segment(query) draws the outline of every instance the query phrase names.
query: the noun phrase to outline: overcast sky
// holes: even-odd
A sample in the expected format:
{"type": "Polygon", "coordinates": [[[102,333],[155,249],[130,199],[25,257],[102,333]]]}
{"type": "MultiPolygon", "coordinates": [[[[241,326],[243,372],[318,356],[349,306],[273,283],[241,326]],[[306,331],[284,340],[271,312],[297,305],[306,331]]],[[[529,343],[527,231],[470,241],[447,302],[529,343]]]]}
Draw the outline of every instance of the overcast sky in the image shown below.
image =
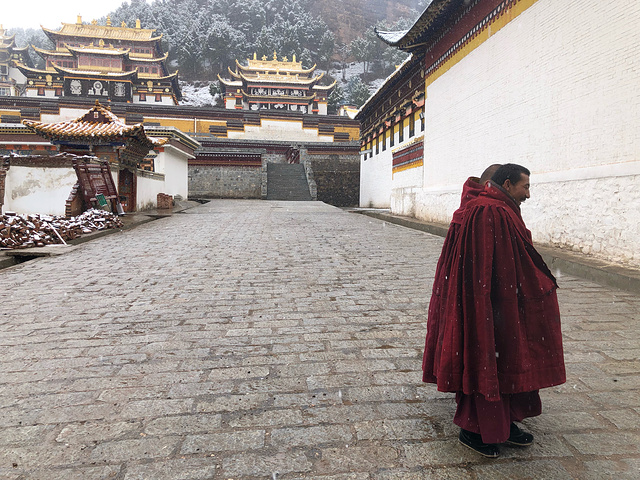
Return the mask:
{"type": "Polygon", "coordinates": [[[63,0],[59,1],[49,0],[0,0],[2,4],[0,8],[0,23],[5,29],[18,28],[40,28],[41,25],[50,29],[58,29],[62,23],[75,23],[78,14],[82,16],[83,21],[89,22],[102,17],[113,11],[123,3],[131,3],[127,0],[63,0]]]}

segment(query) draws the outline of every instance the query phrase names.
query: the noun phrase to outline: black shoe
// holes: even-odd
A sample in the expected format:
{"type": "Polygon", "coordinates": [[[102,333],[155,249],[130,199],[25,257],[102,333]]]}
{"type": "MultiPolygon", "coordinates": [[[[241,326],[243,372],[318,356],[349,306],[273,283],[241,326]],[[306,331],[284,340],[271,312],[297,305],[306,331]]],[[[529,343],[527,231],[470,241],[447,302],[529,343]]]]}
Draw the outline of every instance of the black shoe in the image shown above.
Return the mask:
{"type": "Polygon", "coordinates": [[[510,428],[510,435],[505,443],[510,445],[517,446],[528,446],[532,444],[534,438],[532,434],[525,432],[518,427],[515,423],[511,423],[510,428]]]}
{"type": "Polygon", "coordinates": [[[461,430],[459,436],[459,441],[464,445],[485,457],[492,458],[497,458],[499,455],[499,447],[495,444],[489,444],[482,442],[481,435],[462,429],[461,430]]]}

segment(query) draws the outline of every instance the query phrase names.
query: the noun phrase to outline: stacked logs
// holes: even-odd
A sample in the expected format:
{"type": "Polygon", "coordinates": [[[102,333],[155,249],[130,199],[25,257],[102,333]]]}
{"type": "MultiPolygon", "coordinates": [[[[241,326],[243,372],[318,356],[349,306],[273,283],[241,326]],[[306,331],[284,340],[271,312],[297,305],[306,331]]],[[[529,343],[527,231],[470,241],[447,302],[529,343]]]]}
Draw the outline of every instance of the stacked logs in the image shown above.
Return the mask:
{"type": "Polygon", "coordinates": [[[95,231],[123,227],[123,223],[119,217],[110,212],[95,209],[91,209],[78,216],[68,219],[63,217],[33,214],[17,214],[13,212],[6,212],[0,216],[0,248],[14,249],[19,248],[40,247],[51,244],[64,244],[68,241],[78,237],[83,234],[87,234],[95,231]]]}

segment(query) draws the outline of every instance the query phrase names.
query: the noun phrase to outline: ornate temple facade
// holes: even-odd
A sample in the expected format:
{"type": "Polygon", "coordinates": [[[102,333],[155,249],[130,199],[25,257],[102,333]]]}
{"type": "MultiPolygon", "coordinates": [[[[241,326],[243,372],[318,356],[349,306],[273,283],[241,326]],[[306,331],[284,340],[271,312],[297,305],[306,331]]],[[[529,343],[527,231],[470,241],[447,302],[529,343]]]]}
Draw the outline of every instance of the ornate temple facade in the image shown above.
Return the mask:
{"type": "Polygon", "coordinates": [[[0,24],[0,96],[16,96],[20,94],[20,80],[24,81],[24,77],[14,67],[15,62],[30,65],[31,65],[27,49],[29,47],[18,48],[15,43],[15,34],[10,36],[6,34],[6,30],[0,24]]]}
{"type": "Polygon", "coordinates": [[[326,115],[328,98],[336,83],[329,85],[318,85],[324,74],[314,75],[315,65],[309,69],[303,69],[301,62],[296,61],[295,54],[290,62],[286,56],[279,61],[274,51],[273,59],[269,60],[264,56],[259,61],[254,53],[253,59],[247,59],[247,66],[242,65],[236,60],[236,71],[229,69],[231,80],[226,80],[218,76],[222,88],[224,92],[224,101],[226,109],[251,110],[276,110],[309,114],[326,115]]]}
{"type": "Polygon", "coordinates": [[[59,31],[42,28],[54,45],[54,49],[48,50],[32,47],[45,61],[45,69],[37,69],[18,61],[16,66],[26,78],[25,95],[31,97],[75,97],[89,98],[105,101],[177,105],[181,97],[176,72],[170,74],[166,65],[167,53],[163,52],[161,41],[162,35],[154,35],[155,29],[143,29],[137,19],[135,27],[128,27],[124,22],[119,26],[112,26],[109,16],[105,25],[98,25],[95,20],[90,24],[83,24],[79,15],[76,24],[64,23],[59,31]]]}

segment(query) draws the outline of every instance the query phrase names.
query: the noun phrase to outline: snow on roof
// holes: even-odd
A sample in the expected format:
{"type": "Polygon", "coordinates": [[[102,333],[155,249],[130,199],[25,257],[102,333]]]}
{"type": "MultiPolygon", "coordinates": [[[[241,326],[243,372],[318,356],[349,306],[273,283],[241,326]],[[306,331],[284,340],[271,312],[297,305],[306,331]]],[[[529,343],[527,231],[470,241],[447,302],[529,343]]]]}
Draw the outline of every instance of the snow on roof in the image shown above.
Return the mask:
{"type": "Polygon", "coordinates": [[[377,31],[376,29],[376,34],[382,39],[386,42],[391,43],[396,43],[406,35],[409,31],[408,28],[407,30],[393,31],[385,32],[387,31],[377,31]]]}

